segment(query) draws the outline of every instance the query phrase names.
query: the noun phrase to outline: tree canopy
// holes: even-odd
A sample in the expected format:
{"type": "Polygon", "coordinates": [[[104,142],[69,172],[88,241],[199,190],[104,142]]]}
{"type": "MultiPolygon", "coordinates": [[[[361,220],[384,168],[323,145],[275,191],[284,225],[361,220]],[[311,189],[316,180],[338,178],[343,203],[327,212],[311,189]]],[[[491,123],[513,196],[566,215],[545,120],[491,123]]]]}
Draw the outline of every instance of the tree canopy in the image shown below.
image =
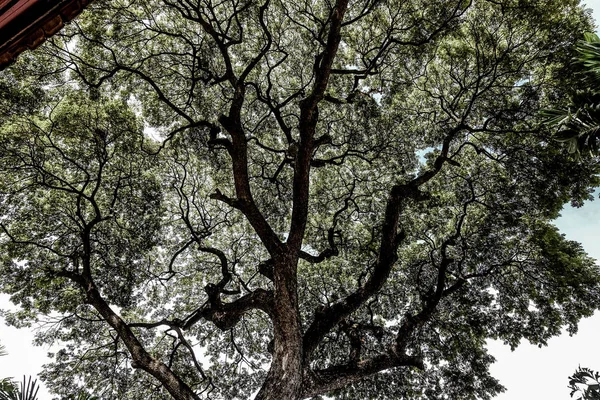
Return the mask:
{"type": "Polygon", "coordinates": [[[580,206],[599,184],[597,160],[573,160],[553,138],[538,111],[563,99],[569,87],[574,44],[591,23],[576,0],[255,1],[251,0],[96,0],[81,17],[0,75],[0,287],[21,310],[3,315],[14,326],[39,325],[38,343],[61,343],[41,377],[59,398],[86,390],[101,399],[258,399],[488,399],[504,389],[488,372],[493,359],[486,349],[486,339],[500,339],[514,347],[523,339],[542,346],[565,327],[571,332],[600,305],[600,273],[578,243],[565,239],[551,222],[567,201],[580,206]]]}

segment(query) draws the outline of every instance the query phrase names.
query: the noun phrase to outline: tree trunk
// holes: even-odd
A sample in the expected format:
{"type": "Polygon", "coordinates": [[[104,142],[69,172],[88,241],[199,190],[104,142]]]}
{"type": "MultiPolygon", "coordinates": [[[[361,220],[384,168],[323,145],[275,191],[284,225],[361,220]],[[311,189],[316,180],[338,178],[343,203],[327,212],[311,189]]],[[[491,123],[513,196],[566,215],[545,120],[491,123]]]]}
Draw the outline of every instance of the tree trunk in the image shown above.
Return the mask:
{"type": "Polygon", "coordinates": [[[275,309],[273,321],[274,329],[274,347],[271,365],[266,379],[255,400],[298,400],[302,398],[302,388],[303,368],[301,327],[298,306],[296,272],[297,258],[293,260],[284,260],[274,263],[275,303],[275,309]]]}

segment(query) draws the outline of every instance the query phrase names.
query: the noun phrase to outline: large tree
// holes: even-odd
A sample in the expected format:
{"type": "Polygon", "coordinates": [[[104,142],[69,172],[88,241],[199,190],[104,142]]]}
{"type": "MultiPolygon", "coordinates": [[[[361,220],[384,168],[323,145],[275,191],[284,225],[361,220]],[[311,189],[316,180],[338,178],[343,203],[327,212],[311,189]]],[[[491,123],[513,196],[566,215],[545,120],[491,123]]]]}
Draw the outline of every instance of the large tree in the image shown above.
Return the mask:
{"type": "Polygon", "coordinates": [[[551,223],[567,200],[579,206],[598,183],[595,160],[572,161],[541,123],[538,111],[565,95],[573,42],[591,26],[575,0],[366,0],[356,1],[202,0],[95,1],[81,18],[0,76],[0,113],[0,289],[22,308],[4,317],[17,326],[38,323],[38,342],[62,344],[42,375],[50,389],[62,396],[84,387],[104,399],[240,399],[302,399],[324,395],[341,399],[488,399],[503,389],[487,370],[494,360],[486,350],[486,339],[501,339],[515,347],[523,338],[541,346],[564,327],[571,331],[600,304],[600,273],[578,244],[564,238],[551,223]]]}

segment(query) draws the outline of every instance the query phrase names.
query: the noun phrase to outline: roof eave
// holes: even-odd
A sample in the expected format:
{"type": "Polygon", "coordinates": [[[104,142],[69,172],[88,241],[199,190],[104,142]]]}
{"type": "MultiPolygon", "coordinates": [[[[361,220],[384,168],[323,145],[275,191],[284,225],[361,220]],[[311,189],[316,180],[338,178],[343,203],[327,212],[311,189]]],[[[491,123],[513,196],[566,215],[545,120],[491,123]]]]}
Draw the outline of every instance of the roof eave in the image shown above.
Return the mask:
{"type": "Polygon", "coordinates": [[[33,49],[40,45],[44,40],[57,32],[68,22],[81,13],[91,0],[11,0],[0,1],[0,37],[6,38],[4,43],[0,43],[0,71],[14,62],[17,56],[27,49],[33,49]]]}

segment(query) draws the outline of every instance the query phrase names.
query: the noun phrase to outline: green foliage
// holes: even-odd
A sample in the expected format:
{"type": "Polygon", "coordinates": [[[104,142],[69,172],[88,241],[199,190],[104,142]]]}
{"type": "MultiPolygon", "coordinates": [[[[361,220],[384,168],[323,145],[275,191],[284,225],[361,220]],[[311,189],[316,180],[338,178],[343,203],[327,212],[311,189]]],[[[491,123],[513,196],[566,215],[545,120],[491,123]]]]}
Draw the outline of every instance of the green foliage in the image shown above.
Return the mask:
{"type": "Polygon", "coordinates": [[[594,33],[584,33],[584,39],[579,42],[576,48],[578,54],[575,59],[575,73],[578,80],[573,84],[574,90],[570,93],[569,100],[566,107],[562,108],[547,109],[542,112],[543,116],[547,118],[547,124],[556,129],[555,140],[566,143],[569,153],[579,155],[584,154],[595,155],[599,154],[600,138],[600,38],[594,33]]]}
{"type": "Polygon", "coordinates": [[[98,400],[98,398],[89,394],[89,393],[84,392],[80,392],[76,395],[71,395],[65,398],[64,400],[98,400]]]}
{"type": "Polygon", "coordinates": [[[600,374],[587,368],[578,367],[575,373],[569,379],[569,387],[571,390],[570,394],[572,398],[577,394],[576,400],[596,400],[600,399],[600,374]]]}
{"type": "Polygon", "coordinates": [[[17,388],[15,383],[9,378],[2,378],[0,381],[0,398],[5,399],[9,398],[16,392],[17,388]]]}
{"type": "MultiPolygon", "coordinates": [[[[37,392],[39,391],[39,387],[37,384],[37,380],[32,381],[31,377],[26,378],[25,375],[19,385],[10,378],[2,378],[0,381],[0,400],[37,400],[37,392]]],[[[5,355],[6,353],[0,355],[5,355]]]]}
{"type": "Polygon", "coordinates": [[[600,303],[600,274],[595,262],[551,225],[565,203],[581,206],[600,183],[596,159],[573,160],[548,131],[537,111],[567,97],[573,44],[591,24],[576,0],[480,1],[415,0],[346,2],[200,2],[95,0],[83,16],[0,75],[0,114],[0,288],[21,309],[3,315],[11,325],[38,325],[37,343],[61,345],[40,376],[59,398],[92,392],[99,399],[242,399],[258,391],[257,399],[323,397],[342,399],[489,399],[504,389],[488,370],[494,360],[485,347],[486,338],[501,339],[515,348],[523,338],[542,346],[565,327],[573,334],[581,318],[591,315],[600,303]]]}

